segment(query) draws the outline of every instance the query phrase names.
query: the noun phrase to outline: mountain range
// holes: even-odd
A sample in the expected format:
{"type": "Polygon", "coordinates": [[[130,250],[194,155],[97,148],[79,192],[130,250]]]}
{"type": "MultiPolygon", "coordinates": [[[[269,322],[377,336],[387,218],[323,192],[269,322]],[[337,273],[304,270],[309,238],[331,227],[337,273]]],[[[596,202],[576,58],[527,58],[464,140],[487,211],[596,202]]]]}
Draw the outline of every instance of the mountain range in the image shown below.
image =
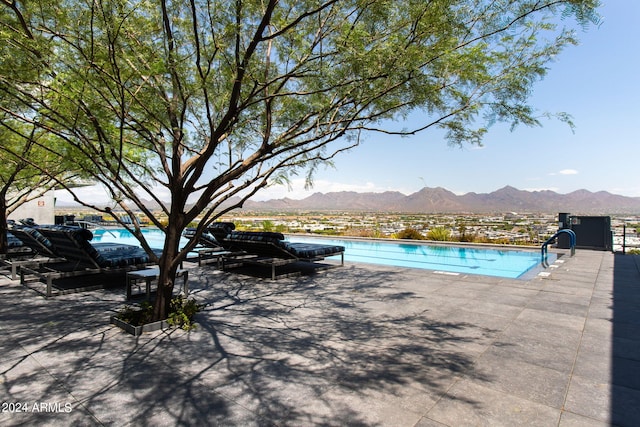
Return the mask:
{"type": "Polygon", "coordinates": [[[550,190],[538,191],[518,190],[510,185],[490,193],[469,193],[458,195],[441,187],[435,188],[426,187],[417,192],[407,195],[394,191],[378,193],[341,192],[315,193],[308,197],[300,200],[287,198],[264,201],[246,201],[243,210],[266,211],[355,211],[421,213],[466,213],[527,212],[543,212],[547,213],[564,212],[580,214],[619,214],[640,213],[640,197],[631,197],[615,195],[605,191],[594,192],[579,190],[566,194],[560,194],[550,190]]]}

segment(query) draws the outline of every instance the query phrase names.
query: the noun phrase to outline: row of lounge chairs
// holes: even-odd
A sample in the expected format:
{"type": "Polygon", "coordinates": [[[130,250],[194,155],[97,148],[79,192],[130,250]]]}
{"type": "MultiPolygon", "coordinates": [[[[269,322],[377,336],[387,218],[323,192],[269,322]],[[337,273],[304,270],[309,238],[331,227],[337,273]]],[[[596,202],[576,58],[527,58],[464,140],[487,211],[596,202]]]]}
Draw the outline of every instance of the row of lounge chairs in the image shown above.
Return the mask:
{"type": "MultiPolygon", "coordinates": [[[[27,259],[11,260],[12,278],[16,279],[19,270],[21,283],[25,284],[35,281],[46,282],[46,296],[52,296],[54,292],[54,280],[69,277],[93,274],[120,273],[145,268],[152,263],[148,254],[139,246],[115,243],[91,243],[93,236],[91,231],[80,227],[56,225],[38,226],[34,224],[29,226],[21,225],[13,225],[11,229],[12,237],[18,240],[35,255],[27,259]]],[[[226,222],[212,224],[199,239],[200,251],[209,256],[214,254],[223,270],[234,267],[246,265],[256,265],[270,267],[272,280],[278,278],[277,269],[298,262],[314,263],[327,257],[340,255],[341,259],[340,266],[344,264],[344,246],[287,242],[281,233],[235,231],[235,224],[226,222]]],[[[185,236],[195,238],[194,230],[187,230],[185,236]]],[[[160,256],[160,250],[156,250],[156,255],[160,256]]]]}
{"type": "MultiPolygon", "coordinates": [[[[21,283],[25,284],[36,281],[46,281],[46,296],[53,296],[53,281],[62,278],[95,274],[121,273],[144,268],[153,263],[148,255],[140,246],[115,243],[91,243],[93,236],[91,231],[80,227],[57,225],[46,225],[44,226],[15,226],[11,229],[11,233],[20,240],[36,254],[35,258],[12,261],[12,278],[16,278],[17,270],[19,269],[21,283]]],[[[160,250],[155,253],[160,256],[160,250]]]]}
{"type": "MultiPolygon", "coordinates": [[[[271,268],[271,278],[275,280],[278,276],[277,269],[297,262],[314,263],[336,255],[341,257],[340,265],[344,265],[344,246],[334,245],[287,242],[283,234],[271,232],[251,232],[235,231],[235,224],[228,222],[219,222],[211,225],[206,232],[202,234],[199,244],[205,248],[205,254],[213,254],[220,262],[220,266],[224,271],[228,268],[245,265],[252,265],[265,266],[271,268]]],[[[190,229],[187,233],[194,233],[190,229]]]]}
{"type": "Polygon", "coordinates": [[[232,252],[231,256],[223,258],[222,266],[223,270],[230,266],[247,264],[267,266],[271,268],[271,278],[275,280],[277,276],[277,268],[299,262],[310,263],[315,263],[331,256],[341,256],[340,265],[344,265],[344,253],[345,249],[343,246],[319,244],[297,243],[286,241],[282,233],[264,232],[252,232],[230,231],[231,223],[214,226],[212,233],[232,252]]]}

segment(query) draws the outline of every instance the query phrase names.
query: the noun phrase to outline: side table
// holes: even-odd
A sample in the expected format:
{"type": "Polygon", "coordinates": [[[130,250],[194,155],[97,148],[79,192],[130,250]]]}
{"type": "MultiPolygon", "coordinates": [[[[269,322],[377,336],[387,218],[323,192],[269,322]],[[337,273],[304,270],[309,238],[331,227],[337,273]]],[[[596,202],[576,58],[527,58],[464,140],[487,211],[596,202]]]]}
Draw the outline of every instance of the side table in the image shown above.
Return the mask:
{"type": "MultiPolygon", "coordinates": [[[[159,274],[159,267],[154,267],[141,270],[127,272],[126,277],[126,297],[128,301],[132,296],[132,289],[133,285],[142,280],[145,280],[146,298],[149,301],[151,292],[151,282],[157,279],[159,274]]],[[[176,275],[176,280],[179,276],[183,278],[183,292],[186,297],[188,294],[188,270],[184,269],[178,269],[176,275]]]]}

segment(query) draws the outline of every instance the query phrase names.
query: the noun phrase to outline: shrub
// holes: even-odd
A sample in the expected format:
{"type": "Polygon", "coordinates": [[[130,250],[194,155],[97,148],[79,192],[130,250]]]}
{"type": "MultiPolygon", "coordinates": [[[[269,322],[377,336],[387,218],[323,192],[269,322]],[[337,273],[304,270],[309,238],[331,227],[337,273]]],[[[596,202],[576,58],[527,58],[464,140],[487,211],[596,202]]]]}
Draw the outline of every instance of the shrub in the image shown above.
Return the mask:
{"type": "Polygon", "coordinates": [[[431,229],[430,229],[428,233],[427,234],[427,239],[437,241],[446,241],[450,240],[451,235],[451,231],[448,229],[444,227],[435,227],[431,229]]]}
{"type": "Polygon", "coordinates": [[[388,237],[378,229],[362,228],[351,228],[341,232],[336,232],[337,235],[342,235],[352,237],[375,238],[383,238],[388,237]]]}
{"type": "MultiPolygon", "coordinates": [[[[172,326],[177,326],[187,331],[195,329],[196,325],[193,321],[193,318],[196,313],[202,310],[203,306],[196,303],[195,299],[190,299],[186,300],[180,295],[171,300],[171,310],[167,319],[167,323],[172,326]]],[[[153,306],[150,302],[146,301],[140,304],[140,307],[126,306],[115,316],[119,319],[134,326],[140,326],[151,322],[153,311],[153,306]]]]}
{"type": "Polygon", "coordinates": [[[404,239],[423,240],[425,237],[417,230],[411,227],[408,227],[403,230],[399,232],[398,233],[396,237],[399,239],[404,239]]]}
{"type": "Polygon", "coordinates": [[[460,235],[458,240],[461,242],[477,242],[478,238],[476,234],[468,234],[464,233],[460,235]]]}
{"type": "Polygon", "coordinates": [[[167,323],[172,326],[178,326],[187,331],[195,329],[196,325],[193,321],[193,318],[196,313],[202,310],[203,306],[196,303],[195,299],[191,299],[185,300],[182,295],[179,295],[171,301],[171,310],[167,319],[167,323]]]}

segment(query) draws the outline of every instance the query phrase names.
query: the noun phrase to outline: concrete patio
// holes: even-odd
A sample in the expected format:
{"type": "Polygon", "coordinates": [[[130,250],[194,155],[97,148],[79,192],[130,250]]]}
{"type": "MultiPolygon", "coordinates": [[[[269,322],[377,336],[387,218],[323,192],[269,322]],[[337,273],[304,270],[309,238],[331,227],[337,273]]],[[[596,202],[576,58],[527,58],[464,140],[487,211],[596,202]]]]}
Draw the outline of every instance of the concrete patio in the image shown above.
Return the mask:
{"type": "Polygon", "coordinates": [[[574,426],[639,425],[640,417],[640,257],[578,249],[575,257],[563,256],[547,276],[525,281],[468,275],[452,276],[432,272],[351,264],[312,275],[274,281],[187,264],[192,295],[207,307],[197,315],[198,329],[192,332],[177,330],[151,332],[136,338],[109,324],[109,316],[124,305],[124,288],[70,294],[48,299],[6,277],[0,277],[0,402],[0,425],[125,426],[223,425],[228,426],[498,426],[574,426]]]}

